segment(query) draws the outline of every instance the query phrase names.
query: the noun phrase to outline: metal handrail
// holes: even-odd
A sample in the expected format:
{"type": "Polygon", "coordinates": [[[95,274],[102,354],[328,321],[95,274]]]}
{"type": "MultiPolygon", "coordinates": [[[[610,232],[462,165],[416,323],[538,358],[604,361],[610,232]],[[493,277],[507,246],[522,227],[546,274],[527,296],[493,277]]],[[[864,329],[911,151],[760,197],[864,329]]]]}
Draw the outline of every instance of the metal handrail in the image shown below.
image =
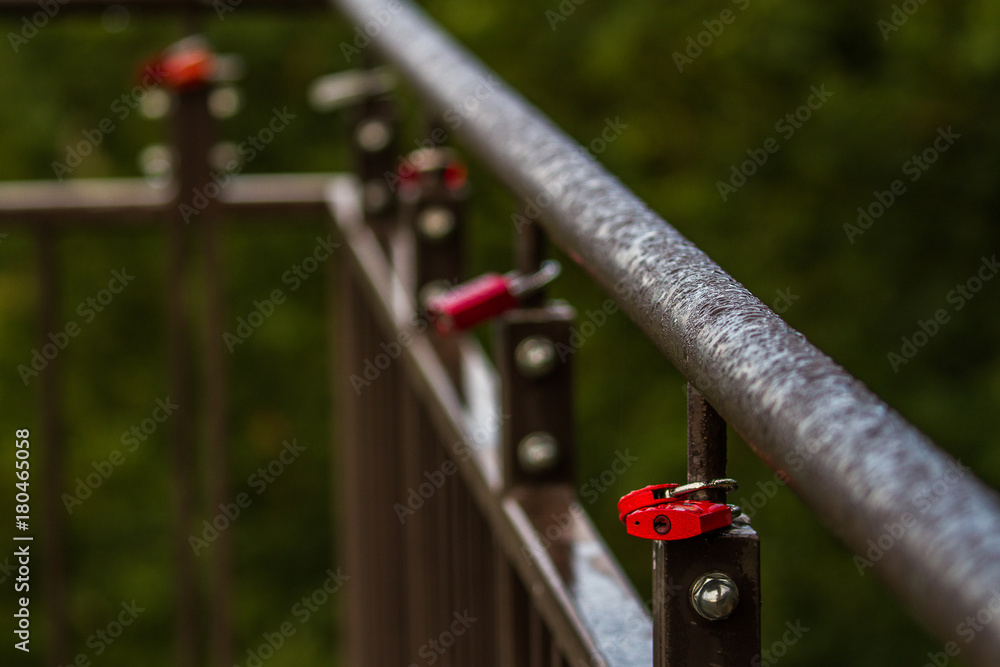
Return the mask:
{"type": "MultiPolygon", "coordinates": [[[[893,543],[872,565],[899,598],[936,636],[954,641],[967,621],[986,609],[1000,581],[1000,503],[995,492],[968,473],[952,484],[958,464],[859,382],[812,345],[655,213],[539,112],[406,0],[331,0],[359,29],[374,20],[379,28],[365,33],[452,130],[454,134],[514,192],[532,202],[547,201],[539,221],[554,241],[587,269],[680,371],[689,378],[765,462],[783,474],[791,487],[852,550],[862,553],[888,535],[893,543]],[[925,506],[928,489],[943,481],[947,488],[925,506]],[[903,521],[918,512],[920,521],[903,521]]],[[[155,8],[213,10],[204,0],[70,0],[61,8],[95,9],[117,4],[155,8]]],[[[1000,652],[1000,626],[985,625],[964,653],[974,664],[991,664],[1000,652]]],[[[316,7],[318,0],[247,0],[247,6],[316,7]]],[[[30,0],[0,0],[0,11],[20,11],[38,6],[30,0]]],[[[135,208],[161,208],[160,198],[139,194],[135,208]]]]}
{"type": "MultiPolygon", "coordinates": [[[[951,479],[958,463],[790,326],[655,213],[543,115],[409,2],[402,0],[335,0],[331,3],[359,27],[378,20],[380,28],[370,35],[373,45],[398,68],[404,80],[448,123],[462,143],[514,192],[530,201],[550,200],[539,221],[554,241],[574,258],[604,287],[663,353],[698,388],[766,463],[786,476],[790,486],[848,547],[861,554],[908,514],[912,516],[933,483],[951,479]]],[[[995,492],[969,474],[920,509],[920,520],[907,526],[874,567],[896,595],[936,636],[953,641],[966,618],[985,610],[1000,579],[1000,503],[995,492]]],[[[984,627],[966,654],[984,665],[1000,654],[1000,625],[984,627]]]]}

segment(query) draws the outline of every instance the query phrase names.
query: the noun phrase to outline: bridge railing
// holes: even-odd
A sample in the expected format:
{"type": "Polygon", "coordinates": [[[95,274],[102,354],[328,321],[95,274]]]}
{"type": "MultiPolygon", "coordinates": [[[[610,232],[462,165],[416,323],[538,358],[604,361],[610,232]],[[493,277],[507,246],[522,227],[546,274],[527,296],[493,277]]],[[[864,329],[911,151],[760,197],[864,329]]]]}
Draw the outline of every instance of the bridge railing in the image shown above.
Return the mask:
{"type": "MultiPolygon", "coordinates": [[[[555,349],[568,341],[573,309],[540,297],[496,320],[492,356],[468,338],[435,338],[421,305],[429,292],[462,276],[462,189],[427,180],[408,190],[390,185],[400,166],[390,140],[396,131],[391,99],[380,90],[362,95],[353,108],[352,135],[357,162],[355,175],[238,178],[197,225],[214,270],[208,271],[209,345],[206,357],[210,459],[215,498],[226,497],[226,368],[221,359],[219,217],[296,209],[327,220],[350,256],[330,285],[336,294],[337,368],[332,377],[340,428],[336,469],[343,487],[345,567],[352,575],[348,618],[350,665],[407,664],[423,650],[433,650],[443,664],[532,665],[749,664],[760,648],[758,537],[746,523],[692,540],[654,543],[654,597],[650,610],[635,593],[574,495],[570,356],[549,362],[525,353],[526,341],[555,349]],[[733,614],[715,620],[693,609],[693,583],[711,572],[728,576],[741,597],[733,614]]],[[[689,381],[688,481],[725,477],[725,422],[729,423],[848,547],[860,553],[914,504],[924,490],[948,476],[955,461],[799,334],[642,202],[580,147],[416,8],[404,0],[336,0],[333,4],[354,26],[378,25],[367,33],[375,48],[424,103],[432,130],[448,123],[458,142],[521,199],[547,202],[514,229],[520,271],[538,268],[546,238],[584,267],[689,381]]],[[[987,608],[1000,574],[1000,504],[995,493],[970,475],[948,488],[873,566],[902,604],[942,640],[954,640],[964,620],[987,608]]],[[[52,321],[54,220],[73,215],[105,221],[160,220],[172,231],[171,283],[184,278],[193,229],[176,213],[190,192],[207,182],[204,98],[188,93],[177,96],[179,181],[168,197],[137,182],[3,185],[0,216],[36,227],[41,251],[41,330],[52,321]]],[[[184,526],[191,513],[190,415],[172,420],[178,544],[178,665],[194,664],[193,586],[184,526]]],[[[229,554],[223,545],[213,581],[213,664],[231,664],[229,554]]],[[[190,307],[173,291],[170,299],[173,383],[180,392],[191,382],[186,323],[190,307]]],[[[43,381],[50,460],[59,459],[58,373],[43,381]]],[[[988,624],[964,654],[973,664],[990,665],[1000,653],[1000,629],[988,624]]],[[[206,3],[161,1],[161,8],[211,9],[206,3]]],[[[69,0],[70,5],[105,8],[111,2],[69,0]]],[[[25,8],[29,3],[3,0],[0,9],[25,8]]],[[[47,564],[57,585],[63,562],[47,564]]],[[[57,544],[62,527],[53,525],[50,536],[57,544]]]]}

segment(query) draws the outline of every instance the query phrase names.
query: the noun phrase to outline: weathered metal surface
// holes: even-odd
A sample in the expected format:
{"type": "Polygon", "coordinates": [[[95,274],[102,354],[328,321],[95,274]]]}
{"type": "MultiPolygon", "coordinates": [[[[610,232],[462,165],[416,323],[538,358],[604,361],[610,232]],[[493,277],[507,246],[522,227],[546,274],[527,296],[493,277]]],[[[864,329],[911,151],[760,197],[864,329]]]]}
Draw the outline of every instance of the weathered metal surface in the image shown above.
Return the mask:
{"type": "Polygon", "coordinates": [[[655,542],[653,549],[653,613],[656,630],[654,634],[654,667],[668,667],[674,665],[711,665],[717,667],[741,667],[760,664],[760,573],[758,536],[751,528],[743,526],[685,540],[655,542]],[[739,603],[729,617],[721,620],[709,620],[696,613],[689,599],[692,585],[701,575],[720,571],[735,581],[739,594],[739,603]]]}
{"type": "MultiPolygon", "coordinates": [[[[726,478],[727,454],[727,442],[726,423],[698,390],[689,382],[687,389],[687,449],[688,459],[687,482],[692,483],[726,478]]],[[[692,494],[692,498],[722,503],[726,502],[726,491],[722,489],[713,489],[692,494]]]]}
{"type": "MultiPolygon", "coordinates": [[[[351,21],[360,26],[377,14],[392,17],[372,40],[432,108],[454,120],[453,131],[513,192],[532,201],[550,200],[540,219],[553,240],[578,261],[609,291],[638,325],[770,466],[785,473],[793,489],[850,548],[860,553],[902,517],[934,483],[953,478],[954,461],[774,313],[650,209],[582,149],[412,5],[395,0],[333,0],[351,21]]],[[[873,566],[910,610],[940,638],[953,640],[963,620],[985,608],[1000,579],[1000,504],[995,493],[969,474],[950,486],[873,566]]],[[[973,664],[989,664],[1000,651],[1000,624],[986,627],[964,653],[973,664]]]]}
{"type": "MultiPolygon", "coordinates": [[[[357,182],[346,177],[330,184],[330,207],[348,251],[349,271],[356,279],[382,331],[397,337],[402,330],[410,333],[409,344],[402,347],[398,359],[441,442],[466,447],[469,455],[456,457],[458,472],[489,527],[499,552],[498,595],[503,596],[513,589],[505,583],[512,573],[531,591],[532,601],[567,661],[572,664],[648,666],[651,662],[652,626],[643,605],[580,506],[571,506],[571,494],[552,499],[549,511],[562,519],[564,529],[556,536],[560,557],[555,559],[544,534],[551,516],[534,508],[526,511],[512,494],[501,500],[495,424],[492,429],[471,419],[472,412],[464,407],[427,335],[412,328],[413,303],[404,308],[393,296],[401,291],[399,278],[391,272],[380,243],[371,229],[362,224],[357,182]]],[[[494,404],[493,417],[499,413],[499,404],[494,404]]],[[[566,490],[565,485],[550,488],[566,490]]]]}

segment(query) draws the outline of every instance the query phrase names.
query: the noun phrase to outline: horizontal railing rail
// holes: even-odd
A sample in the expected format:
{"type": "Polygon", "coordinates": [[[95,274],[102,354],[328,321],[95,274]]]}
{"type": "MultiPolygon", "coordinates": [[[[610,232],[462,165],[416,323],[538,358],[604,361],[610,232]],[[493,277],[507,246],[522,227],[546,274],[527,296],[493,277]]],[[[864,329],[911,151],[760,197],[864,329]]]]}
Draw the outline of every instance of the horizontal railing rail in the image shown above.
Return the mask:
{"type": "MultiPolygon", "coordinates": [[[[935,482],[948,478],[956,462],[846,371],[826,356],[648,207],[563,132],[406,0],[334,0],[333,4],[359,27],[377,15],[392,17],[372,38],[374,44],[436,113],[461,115],[454,134],[512,191],[532,202],[545,193],[551,200],[538,221],[560,247],[571,255],[609,292],[659,349],[703,394],[766,463],[786,476],[790,486],[848,547],[861,554],[935,482]]],[[[962,621],[986,608],[1000,577],[1000,503],[997,494],[971,475],[948,489],[874,566],[896,596],[941,639],[955,640],[962,621]]],[[[1000,625],[989,625],[968,650],[976,662],[986,664],[1000,654],[1000,625]]]]}

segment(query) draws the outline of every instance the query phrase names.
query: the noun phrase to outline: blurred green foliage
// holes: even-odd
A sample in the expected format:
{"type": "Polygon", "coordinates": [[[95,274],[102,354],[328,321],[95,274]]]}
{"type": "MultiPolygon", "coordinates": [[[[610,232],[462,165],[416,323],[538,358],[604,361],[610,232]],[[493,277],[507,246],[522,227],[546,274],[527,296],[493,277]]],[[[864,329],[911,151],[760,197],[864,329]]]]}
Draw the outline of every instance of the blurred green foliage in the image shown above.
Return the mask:
{"type": "MultiPolygon", "coordinates": [[[[598,157],[617,176],[766,303],[794,294],[782,316],[993,487],[1000,487],[998,328],[999,285],[989,283],[896,373],[886,359],[939,308],[950,308],[945,296],[997,251],[1000,66],[1000,8],[984,0],[924,4],[896,30],[885,31],[894,5],[851,0],[815,5],[779,0],[585,3],[526,2],[427,0],[429,13],[579,142],[589,144],[612,118],[628,126],[598,157]],[[962,136],[863,234],[850,241],[843,228],[903,174],[904,165],[948,126],[962,136]],[[723,202],[717,184],[774,136],[780,148],[723,202]],[[814,85],[834,95],[788,138],[775,125],[806,102],[814,85]],[[677,52],[691,58],[679,72],[677,52]]],[[[233,494],[292,437],[307,451],[234,522],[238,659],[289,616],[294,603],[317,587],[338,558],[330,536],[338,489],[330,484],[328,354],[333,335],[324,314],[330,297],[319,274],[307,282],[231,357],[233,494]]],[[[127,267],[137,278],[65,350],[66,491],[120,445],[120,435],[149,416],[156,399],[167,397],[165,341],[166,243],[153,230],[101,233],[70,231],[60,238],[62,318],[80,320],[75,306],[105,285],[113,268],[127,267]]],[[[148,610],[94,665],[170,664],[171,648],[170,496],[165,429],[159,429],[69,517],[72,646],[93,657],[86,640],[132,598],[148,610]]],[[[779,638],[789,620],[811,629],[781,662],[792,665],[921,665],[939,644],[919,630],[870,573],[860,577],[850,555],[785,487],[753,517],[763,545],[764,648],[779,638]]],[[[180,19],[131,11],[124,31],[108,32],[99,17],[59,16],[15,53],[4,45],[0,73],[0,179],[42,179],[133,84],[137,65],[186,32],[180,19]]],[[[684,472],[684,381],[620,313],[609,320],[576,354],[580,484],[608,469],[619,449],[640,458],[588,509],[645,598],[649,589],[649,549],[621,532],[613,506],[619,495],[646,484],[682,479],[684,472]]],[[[310,111],[304,92],[314,77],[348,67],[338,45],[352,39],[352,27],[327,14],[261,15],[243,7],[220,21],[209,11],[201,27],[220,51],[240,53],[246,61],[245,111],[219,125],[219,135],[237,141],[265,125],[273,108],[286,106],[299,117],[247,169],[252,172],[333,171],[348,166],[338,119],[310,111]]],[[[39,428],[37,381],[26,389],[16,371],[37,345],[34,317],[37,284],[32,236],[17,229],[0,241],[0,384],[5,400],[0,429],[39,428]]],[[[269,228],[230,225],[225,248],[230,329],[314,247],[315,232],[279,221],[269,228]]],[[[515,200],[474,164],[470,254],[473,272],[510,266],[515,200]]],[[[73,178],[138,175],[137,152],[167,136],[167,127],[132,114],[73,172],[73,178]]],[[[343,602],[335,597],[269,664],[320,664],[339,649],[336,626],[343,602]]],[[[743,503],[774,474],[731,433],[731,471],[745,489],[734,496],[743,503]]],[[[567,271],[553,291],[586,313],[607,298],[568,260],[567,271]]],[[[40,651],[26,661],[4,644],[3,664],[42,664],[40,651]]],[[[3,34],[21,29],[19,15],[0,21],[3,34]]],[[[418,113],[408,109],[410,138],[417,141],[418,113]]],[[[203,298],[196,282],[188,287],[200,314],[203,298]]],[[[33,589],[33,614],[42,615],[40,590],[33,589]]],[[[45,646],[44,625],[38,624],[34,646],[45,646]]],[[[4,594],[2,613],[9,619],[12,598],[4,594]]]]}

